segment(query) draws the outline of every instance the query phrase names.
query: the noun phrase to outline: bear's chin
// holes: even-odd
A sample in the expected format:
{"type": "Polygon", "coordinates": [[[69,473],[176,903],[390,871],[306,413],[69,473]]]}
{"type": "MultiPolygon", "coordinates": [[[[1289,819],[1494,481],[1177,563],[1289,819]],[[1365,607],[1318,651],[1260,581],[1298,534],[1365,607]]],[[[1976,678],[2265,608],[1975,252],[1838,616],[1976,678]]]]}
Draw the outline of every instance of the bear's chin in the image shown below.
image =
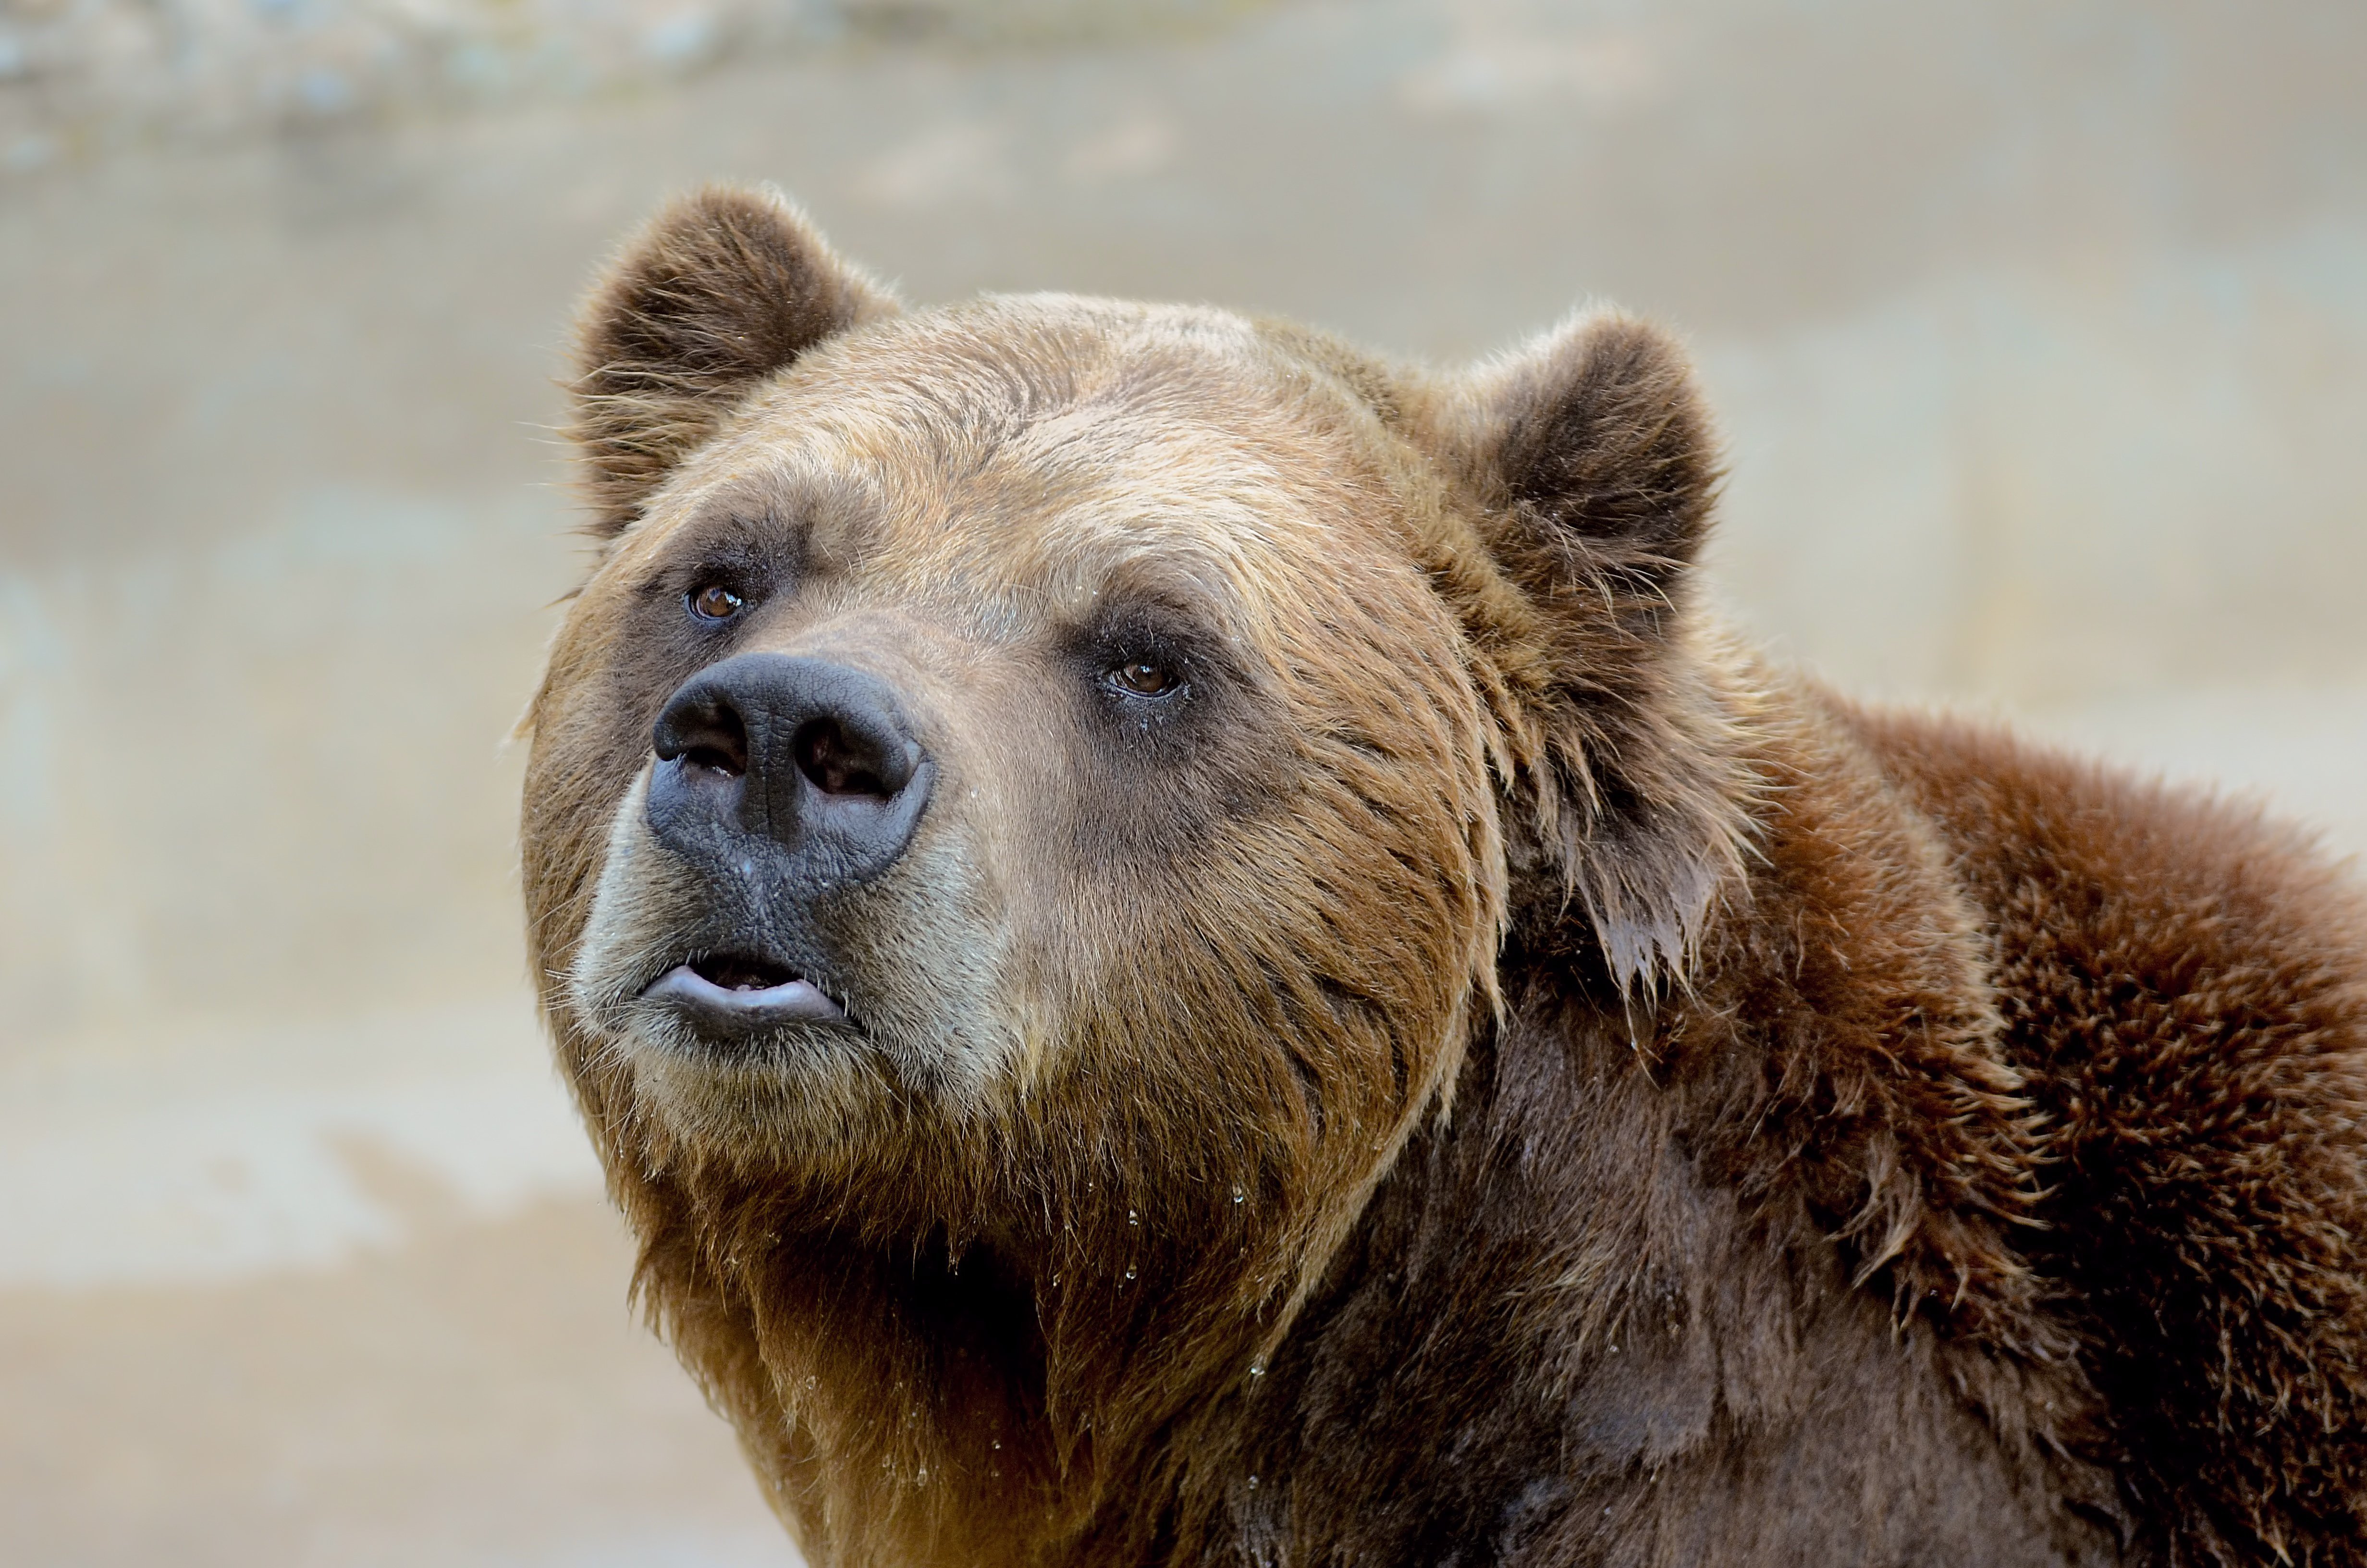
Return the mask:
{"type": "Polygon", "coordinates": [[[801,1164],[844,1155],[851,1145],[869,1144],[883,1132],[895,1092],[865,1042],[846,1030],[807,1028],[781,1029],[726,1053],[671,1031],[662,1041],[637,1035],[627,1043],[635,1099],[674,1151],[696,1159],[719,1158],[733,1165],[801,1164]]]}
{"type": "Polygon", "coordinates": [[[981,1118],[977,1094],[944,1076],[901,1072],[874,1043],[844,1027],[798,1027],[779,1030],[725,1052],[672,1032],[612,1038],[606,1044],[628,1077],[640,1160],[677,1170],[713,1169],[764,1180],[870,1185],[882,1172],[909,1172],[929,1162],[930,1153],[958,1145],[981,1118]]]}

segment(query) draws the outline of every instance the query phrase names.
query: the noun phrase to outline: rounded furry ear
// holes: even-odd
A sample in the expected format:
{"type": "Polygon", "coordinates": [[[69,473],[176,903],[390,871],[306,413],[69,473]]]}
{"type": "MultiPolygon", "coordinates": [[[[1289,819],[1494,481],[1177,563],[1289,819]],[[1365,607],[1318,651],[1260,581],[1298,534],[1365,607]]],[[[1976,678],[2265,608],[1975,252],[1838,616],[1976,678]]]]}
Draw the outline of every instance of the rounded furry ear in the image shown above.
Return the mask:
{"type": "Polygon", "coordinates": [[[1659,330],[1614,310],[1580,315],[1521,350],[1480,367],[1470,387],[1470,454],[1504,504],[1501,519],[1511,526],[1494,542],[1499,558],[1534,591],[1555,592],[1576,574],[1597,581],[1608,573],[1638,596],[1638,610],[1674,609],[1663,600],[1692,564],[1706,536],[1720,472],[1715,437],[1683,350],[1659,330]]]}
{"type": "Polygon", "coordinates": [[[625,248],[581,309],[576,324],[570,436],[577,446],[596,535],[611,537],[630,525],[668,471],[718,431],[726,414],[764,379],[830,336],[899,310],[893,294],[832,252],[799,210],[776,192],[715,184],[669,204],[625,248]]]}
{"type": "Polygon", "coordinates": [[[1559,904],[1580,903],[1620,990],[1662,973],[1682,975],[1715,900],[1740,870],[1753,784],[1742,761],[1732,695],[1688,612],[1690,571],[1707,536],[1720,474],[1714,433],[1682,351],[1657,329],[1614,311],[1583,314],[1512,354],[1478,367],[1446,399],[1437,434],[1441,457],[1477,501],[1477,525],[1497,580],[1512,592],[1466,612],[1500,682],[1518,801],[1535,826],[1522,846],[1537,874],[1558,885],[1559,904]]]}

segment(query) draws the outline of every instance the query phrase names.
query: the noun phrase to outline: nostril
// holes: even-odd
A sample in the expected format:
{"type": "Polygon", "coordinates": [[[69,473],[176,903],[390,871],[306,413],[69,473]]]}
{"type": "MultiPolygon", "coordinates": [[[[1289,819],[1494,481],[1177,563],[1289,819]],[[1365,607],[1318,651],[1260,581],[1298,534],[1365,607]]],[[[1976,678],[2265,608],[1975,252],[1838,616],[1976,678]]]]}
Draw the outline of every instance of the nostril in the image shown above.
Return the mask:
{"type": "Polygon", "coordinates": [[[731,749],[712,745],[694,745],[681,753],[682,761],[688,764],[707,769],[730,776],[740,776],[745,773],[744,748],[731,749]]]}
{"type": "Polygon", "coordinates": [[[749,744],[742,716],[721,702],[692,705],[682,711],[671,711],[661,718],[653,736],[653,749],[660,761],[675,761],[738,778],[748,772],[749,744]]]}
{"type": "Polygon", "coordinates": [[[821,791],[831,795],[866,795],[884,799],[895,794],[897,786],[886,777],[875,750],[859,742],[837,719],[825,717],[813,720],[799,728],[793,738],[793,752],[798,771],[821,791]]]}

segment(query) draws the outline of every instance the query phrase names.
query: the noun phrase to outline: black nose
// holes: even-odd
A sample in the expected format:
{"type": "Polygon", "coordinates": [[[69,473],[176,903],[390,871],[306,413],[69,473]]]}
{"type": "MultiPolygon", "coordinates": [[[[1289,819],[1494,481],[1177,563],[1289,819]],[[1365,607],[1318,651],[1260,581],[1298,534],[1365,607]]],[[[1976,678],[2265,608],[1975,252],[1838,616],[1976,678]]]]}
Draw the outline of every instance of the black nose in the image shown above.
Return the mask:
{"type": "Polygon", "coordinates": [[[768,860],[785,852],[798,881],[829,886],[875,878],[904,852],[926,804],[934,771],[889,684],[871,674],[819,660],[753,652],[726,660],[689,680],[669,699],[652,728],[652,745],[658,761],[648,795],[648,820],[661,840],[678,850],[742,860],[754,844],[765,846],[768,860]]]}

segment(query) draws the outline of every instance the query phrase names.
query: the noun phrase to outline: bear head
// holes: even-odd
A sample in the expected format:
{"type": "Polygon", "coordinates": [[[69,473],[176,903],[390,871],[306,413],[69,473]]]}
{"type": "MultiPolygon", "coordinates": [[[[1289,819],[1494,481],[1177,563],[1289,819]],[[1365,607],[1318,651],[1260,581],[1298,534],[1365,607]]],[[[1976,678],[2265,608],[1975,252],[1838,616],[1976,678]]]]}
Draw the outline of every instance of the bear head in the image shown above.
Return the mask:
{"type": "MultiPolygon", "coordinates": [[[[582,314],[573,421],[600,555],[568,608],[535,706],[522,839],[533,955],[562,1062],[644,1248],[644,1286],[727,1404],[778,1400],[796,1472],[927,1478],[931,1462],[1043,1477],[1173,1416],[1209,1379],[1253,1375],[1412,1127],[1449,1108],[1465,1042],[1496,1008],[1504,943],[1554,945],[1609,998],[1671,982],[1743,853],[1748,782],[1731,738],[1738,702],[1683,612],[1716,480],[1713,442],[1680,352],[1629,318],[1593,312],[1502,358],[1455,375],[1382,364],[1308,331],[1200,309],[1025,295],[908,311],[770,194],[714,187],[671,207],[627,247],[582,314]]],[[[891,1517],[893,1504],[849,1494],[823,1513],[891,1517]]]]}

